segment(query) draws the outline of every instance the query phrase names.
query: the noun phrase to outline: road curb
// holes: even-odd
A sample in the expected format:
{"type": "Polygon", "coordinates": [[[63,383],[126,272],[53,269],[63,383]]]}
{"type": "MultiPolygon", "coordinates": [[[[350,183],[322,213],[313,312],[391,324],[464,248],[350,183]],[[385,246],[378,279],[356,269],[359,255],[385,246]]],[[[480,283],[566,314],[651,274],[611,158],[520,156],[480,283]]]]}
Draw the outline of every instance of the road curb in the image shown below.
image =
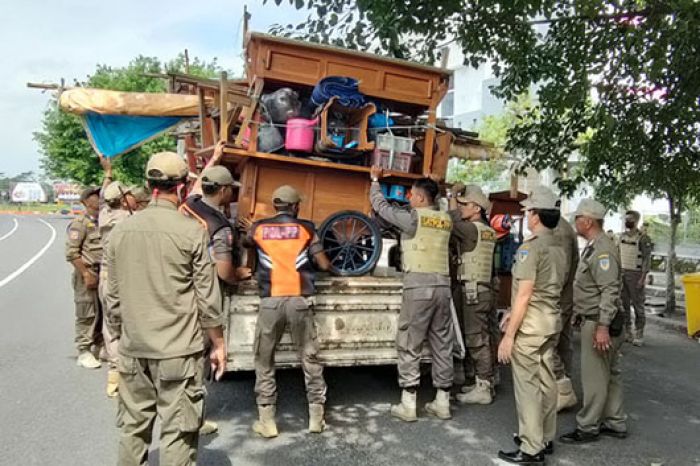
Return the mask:
{"type": "Polygon", "coordinates": [[[665,329],[673,331],[681,332],[687,335],[687,326],[686,322],[659,316],[651,314],[647,314],[646,318],[648,322],[665,329]]]}

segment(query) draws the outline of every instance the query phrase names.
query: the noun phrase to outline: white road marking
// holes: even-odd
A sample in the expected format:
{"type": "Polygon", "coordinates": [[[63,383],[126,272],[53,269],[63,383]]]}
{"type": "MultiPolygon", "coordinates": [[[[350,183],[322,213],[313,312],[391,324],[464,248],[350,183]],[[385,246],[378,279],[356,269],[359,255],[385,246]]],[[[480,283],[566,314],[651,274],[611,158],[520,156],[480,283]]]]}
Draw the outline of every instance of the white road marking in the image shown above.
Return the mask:
{"type": "Polygon", "coordinates": [[[4,240],[10,236],[17,230],[18,226],[18,222],[17,218],[13,218],[14,225],[12,229],[7,233],[4,235],[0,237],[0,241],[4,240]]]}
{"type": "Polygon", "coordinates": [[[48,226],[51,231],[51,236],[47,243],[31,258],[16,270],[0,281],[0,288],[4,286],[16,278],[29,268],[33,264],[46,252],[56,239],[56,231],[52,225],[42,219],[37,219],[41,222],[48,226]]]}

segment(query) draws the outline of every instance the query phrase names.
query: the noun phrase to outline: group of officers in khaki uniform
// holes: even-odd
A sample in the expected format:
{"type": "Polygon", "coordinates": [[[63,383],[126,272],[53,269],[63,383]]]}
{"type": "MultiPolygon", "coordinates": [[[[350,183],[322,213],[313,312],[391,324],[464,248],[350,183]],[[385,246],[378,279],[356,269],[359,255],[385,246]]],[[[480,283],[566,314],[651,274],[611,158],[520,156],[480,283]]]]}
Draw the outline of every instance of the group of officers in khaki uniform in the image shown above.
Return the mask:
{"type": "MultiPolygon", "coordinates": [[[[217,381],[227,365],[223,334],[224,310],[237,282],[251,277],[251,271],[237,263],[237,243],[257,253],[256,277],[261,298],[254,343],[258,416],[252,430],[264,438],[277,437],[274,351],[287,328],[300,354],[309,403],[309,432],[320,433],[325,427],[326,386],[319,361],[312,307],[315,268],[326,270],[331,266],[312,223],[298,218],[301,194],[287,185],[273,192],[274,216],[249,225],[247,236],[237,239],[225,213],[237,184],[228,170],[218,164],[224,149],[221,143],[188,194],[188,167],[178,155],[168,152],[152,155],[146,169],[150,201],[145,190],[131,189],[111,180],[111,167],[107,161],[103,190],[89,189],[80,197],[87,210],[68,227],[67,258],[74,266],[78,365],[94,368],[100,365],[92,351],[101,347],[110,366],[107,394],[118,397],[119,465],[146,464],[156,414],[161,420],[160,464],[195,464],[200,430],[204,427],[205,357],[217,381]]],[[[423,344],[427,341],[432,357],[432,379],[437,395],[423,409],[438,419],[451,419],[451,397],[464,404],[488,404],[494,400],[498,362],[512,364],[519,428],[515,451],[498,453],[503,460],[523,464],[540,464],[553,450],[557,410],[577,404],[571,381],[572,327],[580,326],[583,398],[575,430],[561,437],[561,442],[580,443],[595,440],[600,435],[627,436],[618,361],[625,315],[620,310],[622,268],[620,249],[602,232],[603,206],[591,199],[583,200],[576,211],[575,231],[560,215],[558,198],[547,188],[538,188],[522,204],[529,230],[534,234],[519,247],[514,264],[511,310],[498,325],[495,309],[494,252],[497,233],[488,225],[489,199],[477,186],[455,186],[447,193],[449,210],[438,209],[439,185],[431,178],[418,179],[412,187],[409,210],[389,204],[380,190],[381,168],[371,167],[370,202],[375,212],[402,232],[403,303],[398,322],[397,345],[400,402],[391,407],[391,415],[408,422],[418,420],[416,401],[423,344]],[[588,242],[579,260],[576,233],[588,242]],[[455,351],[459,335],[464,335],[463,351],[455,351]]]]}

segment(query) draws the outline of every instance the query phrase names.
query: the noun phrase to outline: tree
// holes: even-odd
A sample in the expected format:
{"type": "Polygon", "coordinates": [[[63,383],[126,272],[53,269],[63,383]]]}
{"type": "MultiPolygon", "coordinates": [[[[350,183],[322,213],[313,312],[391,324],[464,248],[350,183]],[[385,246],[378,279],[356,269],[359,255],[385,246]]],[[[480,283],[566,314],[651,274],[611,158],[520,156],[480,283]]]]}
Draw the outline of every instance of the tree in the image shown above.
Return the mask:
{"type": "MultiPolygon", "coordinates": [[[[681,213],[688,202],[700,197],[700,77],[700,10],[695,0],[526,0],[522,1],[484,0],[473,2],[454,0],[422,0],[402,3],[388,0],[311,0],[294,4],[313,10],[307,21],[293,29],[280,28],[280,32],[333,43],[348,27],[355,33],[344,38],[357,48],[434,62],[436,46],[446,39],[455,40],[472,66],[489,62],[500,82],[492,91],[508,101],[535,86],[539,99],[522,120],[508,131],[507,150],[523,159],[523,167],[565,169],[570,155],[577,151],[581,155],[580,172],[558,182],[564,193],[570,193],[583,181],[595,183],[598,197],[611,207],[626,203],[635,195],[644,193],[668,199],[671,222],[670,258],[675,256],[675,236],[681,213]]],[[[667,292],[667,313],[675,310],[675,295],[667,292]]]]}
{"type": "MultiPolygon", "coordinates": [[[[452,160],[448,168],[447,180],[451,182],[474,183],[487,186],[490,191],[503,189],[509,184],[508,176],[509,166],[505,159],[494,158],[486,161],[452,160]]],[[[505,148],[509,129],[516,125],[522,117],[525,111],[533,105],[530,95],[526,93],[506,105],[503,113],[498,115],[488,115],[483,118],[477,128],[480,140],[492,144],[502,152],[505,148]]]]}
{"type": "MultiPolygon", "coordinates": [[[[45,111],[41,130],[34,133],[34,138],[38,142],[42,156],[41,165],[44,171],[53,178],[74,180],[84,185],[100,184],[102,171],[97,158],[88,140],[79,117],[61,111],[54,100],[45,111]]],[[[86,81],[74,83],[81,86],[131,92],[166,92],[166,84],[164,80],[145,75],[161,73],[169,71],[184,72],[185,66],[185,55],[181,53],[178,57],[164,64],[154,57],[137,56],[127,66],[114,68],[106,65],[98,65],[94,74],[87,77],[86,81]]],[[[115,178],[127,183],[139,183],[143,181],[145,165],[150,155],[156,152],[175,149],[176,141],[172,136],[166,134],[119,158],[114,161],[115,178]]],[[[205,77],[213,77],[221,70],[215,59],[208,63],[196,58],[189,65],[190,74],[205,77]]]]}

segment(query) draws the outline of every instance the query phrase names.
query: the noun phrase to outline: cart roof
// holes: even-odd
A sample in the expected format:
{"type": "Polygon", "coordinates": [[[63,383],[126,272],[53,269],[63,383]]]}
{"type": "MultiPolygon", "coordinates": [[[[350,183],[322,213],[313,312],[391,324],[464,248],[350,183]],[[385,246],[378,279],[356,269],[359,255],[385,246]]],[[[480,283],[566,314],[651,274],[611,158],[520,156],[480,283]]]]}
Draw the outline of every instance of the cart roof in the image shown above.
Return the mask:
{"type": "Polygon", "coordinates": [[[284,44],[303,47],[330,52],[341,55],[352,56],[367,60],[394,64],[405,68],[434,73],[443,77],[448,78],[452,73],[450,70],[421,64],[406,60],[381,56],[371,53],[348,49],[336,46],[311,42],[297,39],[285,38],[262,33],[250,32],[248,40],[262,40],[284,44]]]}

